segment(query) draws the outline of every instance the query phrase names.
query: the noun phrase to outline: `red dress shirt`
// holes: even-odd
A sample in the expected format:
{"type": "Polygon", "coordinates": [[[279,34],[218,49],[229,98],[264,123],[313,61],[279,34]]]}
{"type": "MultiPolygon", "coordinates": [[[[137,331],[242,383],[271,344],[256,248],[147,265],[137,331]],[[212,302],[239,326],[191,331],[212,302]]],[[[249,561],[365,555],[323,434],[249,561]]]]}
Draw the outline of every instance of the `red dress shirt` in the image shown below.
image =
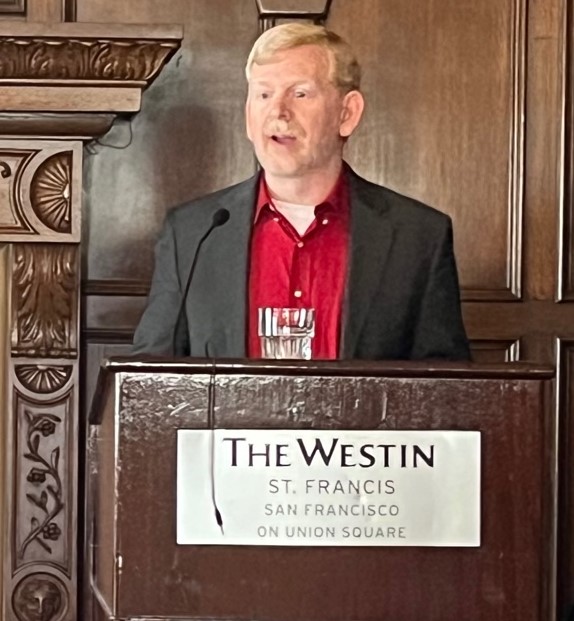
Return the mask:
{"type": "Polygon", "coordinates": [[[346,282],[349,230],[349,201],[346,177],[343,172],[326,200],[315,207],[315,219],[302,237],[283,215],[274,209],[263,174],[260,178],[251,245],[249,280],[248,323],[248,357],[259,358],[261,353],[258,331],[258,308],[266,307],[315,308],[315,336],[312,343],[312,358],[335,359],[339,357],[340,348],[342,308],[346,282]]]}

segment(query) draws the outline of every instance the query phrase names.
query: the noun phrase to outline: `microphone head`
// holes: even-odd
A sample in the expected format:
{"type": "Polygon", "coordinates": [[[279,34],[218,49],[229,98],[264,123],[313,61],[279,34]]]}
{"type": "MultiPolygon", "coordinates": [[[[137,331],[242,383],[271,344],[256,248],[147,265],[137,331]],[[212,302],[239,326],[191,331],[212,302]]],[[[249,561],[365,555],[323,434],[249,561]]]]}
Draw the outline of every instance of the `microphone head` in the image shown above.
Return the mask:
{"type": "Polygon", "coordinates": [[[228,221],[230,217],[230,213],[228,209],[224,208],[220,208],[220,209],[216,211],[213,215],[212,222],[212,227],[214,228],[220,226],[224,224],[228,221]]]}

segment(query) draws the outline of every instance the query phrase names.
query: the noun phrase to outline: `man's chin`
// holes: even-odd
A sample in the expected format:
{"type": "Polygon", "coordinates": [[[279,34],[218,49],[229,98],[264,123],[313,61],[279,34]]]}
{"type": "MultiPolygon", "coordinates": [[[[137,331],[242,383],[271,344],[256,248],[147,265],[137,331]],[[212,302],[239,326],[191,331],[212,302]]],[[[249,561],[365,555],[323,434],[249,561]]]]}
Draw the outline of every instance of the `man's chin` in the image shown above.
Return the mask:
{"type": "Polygon", "coordinates": [[[271,161],[263,159],[264,160],[259,160],[262,167],[266,174],[282,178],[295,178],[300,176],[306,172],[306,167],[299,163],[291,162],[283,162],[271,161]]]}

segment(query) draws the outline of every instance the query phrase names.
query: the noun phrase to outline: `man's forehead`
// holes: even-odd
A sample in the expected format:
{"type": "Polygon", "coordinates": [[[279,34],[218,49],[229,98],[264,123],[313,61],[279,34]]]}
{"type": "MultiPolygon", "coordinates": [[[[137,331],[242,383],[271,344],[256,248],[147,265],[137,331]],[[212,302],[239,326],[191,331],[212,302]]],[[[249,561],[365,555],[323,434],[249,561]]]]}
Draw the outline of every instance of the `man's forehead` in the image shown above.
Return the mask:
{"type": "Polygon", "coordinates": [[[272,76],[279,73],[292,72],[312,76],[317,74],[322,76],[326,70],[330,70],[330,58],[328,52],[320,46],[308,44],[291,48],[276,51],[272,54],[256,60],[251,67],[251,78],[256,79],[260,76],[272,76]],[[277,65],[281,65],[280,69],[277,65]]]}

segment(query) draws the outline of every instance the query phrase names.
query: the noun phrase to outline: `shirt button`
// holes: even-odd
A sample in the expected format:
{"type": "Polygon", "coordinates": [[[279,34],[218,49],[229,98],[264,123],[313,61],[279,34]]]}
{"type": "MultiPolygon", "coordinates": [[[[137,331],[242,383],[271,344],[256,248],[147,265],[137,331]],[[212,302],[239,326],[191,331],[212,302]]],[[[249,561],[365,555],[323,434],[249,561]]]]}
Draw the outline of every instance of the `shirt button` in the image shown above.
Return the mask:
{"type": "Polygon", "coordinates": [[[302,248],[304,246],[304,242],[303,241],[299,241],[297,244],[297,247],[302,248]]]}
{"type": "Polygon", "coordinates": [[[324,225],[328,224],[328,219],[326,218],[322,220],[322,224],[324,225]]]}
{"type": "Polygon", "coordinates": [[[279,222],[279,218],[278,217],[274,217],[273,220],[275,222],[279,222]]]}
{"type": "Polygon", "coordinates": [[[301,298],[302,296],[302,292],[300,290],[296,290],[295,292],[294,290],[294,296],[297,298],[301,298]]]}

